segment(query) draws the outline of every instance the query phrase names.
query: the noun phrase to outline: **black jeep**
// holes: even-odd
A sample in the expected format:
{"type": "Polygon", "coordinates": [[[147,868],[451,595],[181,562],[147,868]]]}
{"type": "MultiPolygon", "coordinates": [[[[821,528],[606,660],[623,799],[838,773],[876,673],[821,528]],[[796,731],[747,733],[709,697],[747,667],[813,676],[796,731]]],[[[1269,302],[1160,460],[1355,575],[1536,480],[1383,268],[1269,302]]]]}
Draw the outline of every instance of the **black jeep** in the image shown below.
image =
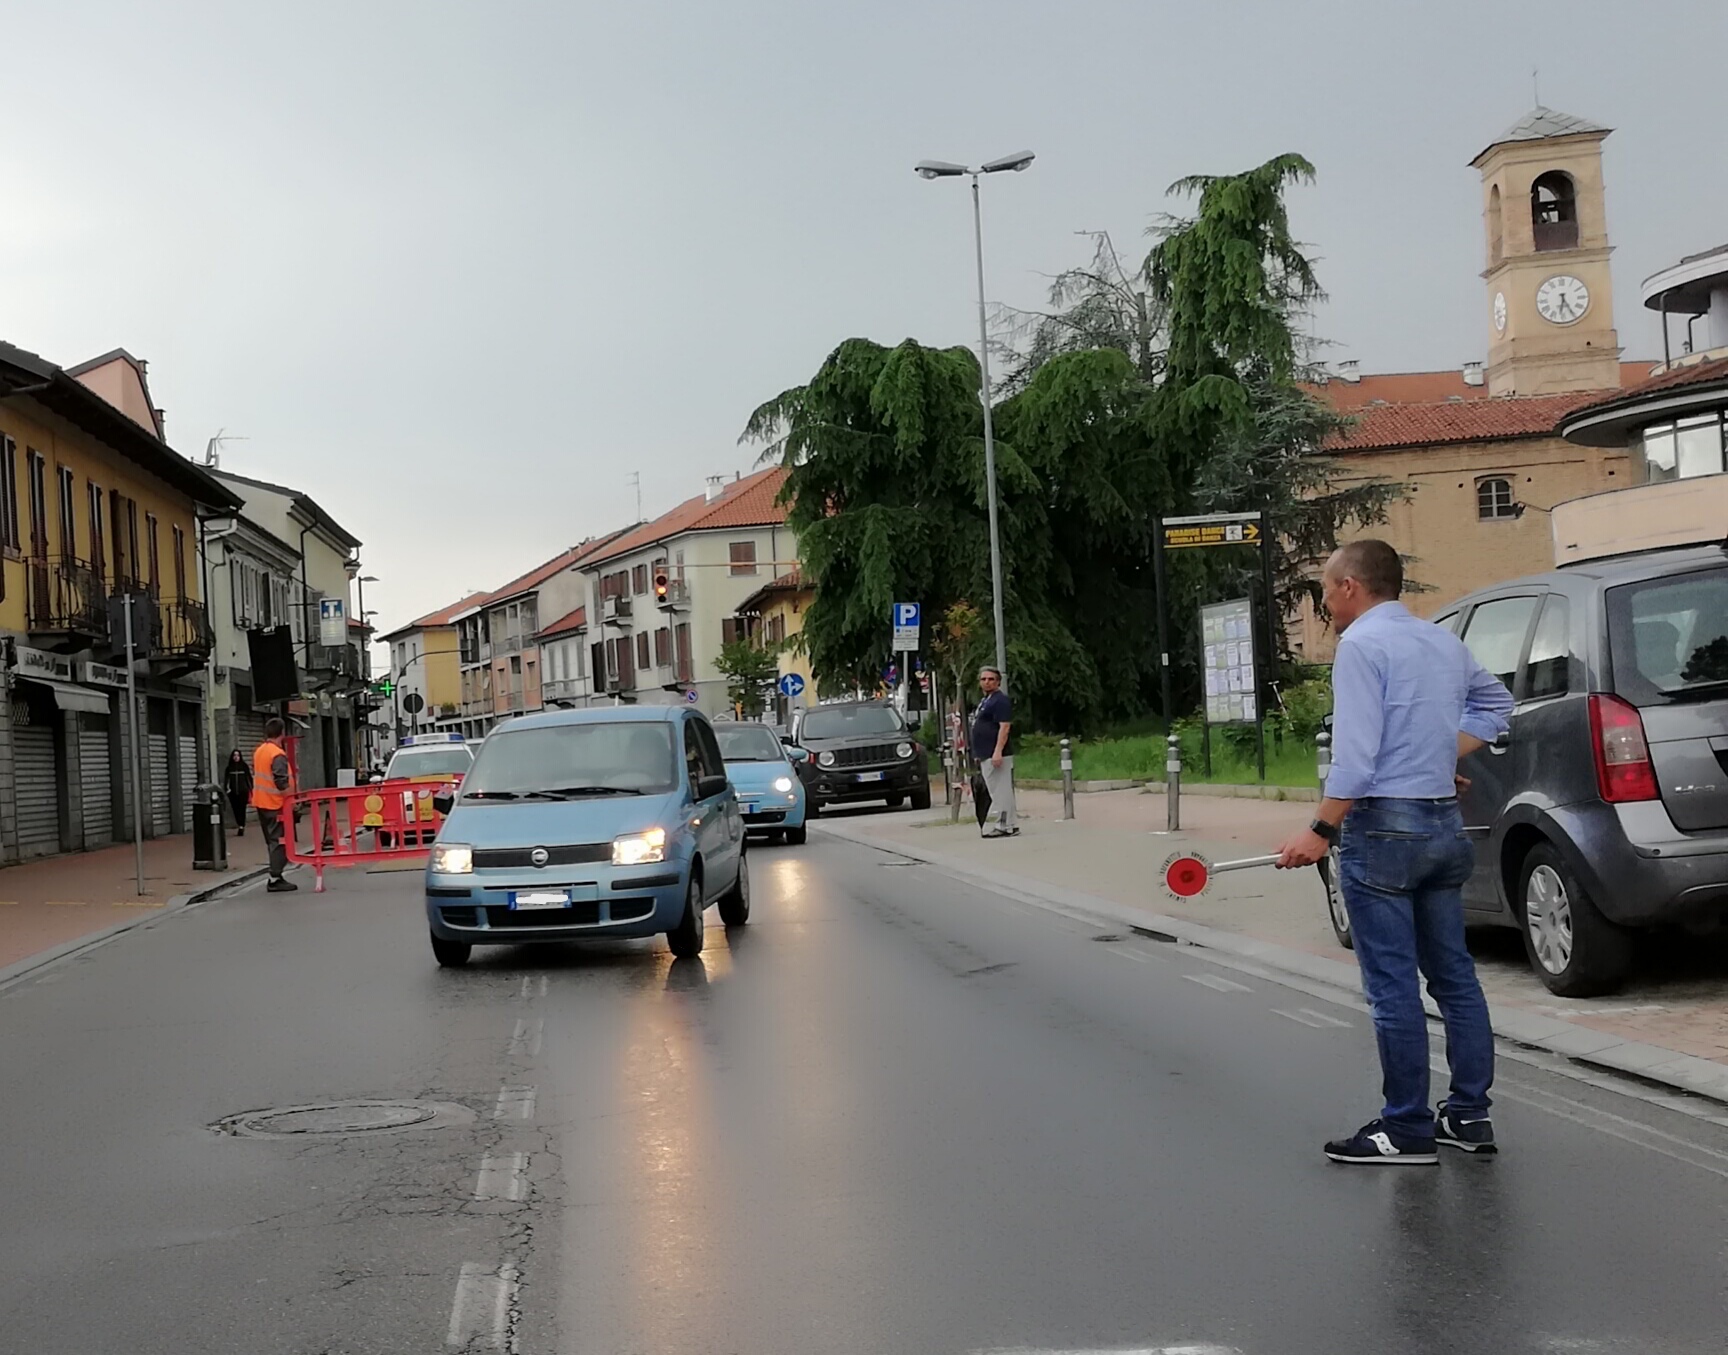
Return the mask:
{"type": "Polygon", "coordinates": [[[931,802],[927,755],[898,711],[885,700],[823,703],[798,713],[786,742],[807,752],[808,757],[796,764],[806,789],[809,812],[813,815],[827,805],[884,799],[892,809],[909,799],[915,809],[929,809],[931,802]]]}

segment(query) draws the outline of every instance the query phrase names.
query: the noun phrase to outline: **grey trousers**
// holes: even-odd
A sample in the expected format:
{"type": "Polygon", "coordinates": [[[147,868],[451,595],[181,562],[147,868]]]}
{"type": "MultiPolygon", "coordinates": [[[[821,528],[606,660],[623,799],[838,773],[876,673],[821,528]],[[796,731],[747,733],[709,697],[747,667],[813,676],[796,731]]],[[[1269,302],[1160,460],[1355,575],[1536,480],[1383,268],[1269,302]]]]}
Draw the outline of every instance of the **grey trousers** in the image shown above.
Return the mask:
{"type": "Polygon", "coordinates": [[[1004,756],[1000,767],[995,766],[990,758],[982,759],[980,770],[991,799],[990,815],[998,820],[1003,829],[1010,830],[1016,827],[1013,781],[1013,756],[1004,756]]]}

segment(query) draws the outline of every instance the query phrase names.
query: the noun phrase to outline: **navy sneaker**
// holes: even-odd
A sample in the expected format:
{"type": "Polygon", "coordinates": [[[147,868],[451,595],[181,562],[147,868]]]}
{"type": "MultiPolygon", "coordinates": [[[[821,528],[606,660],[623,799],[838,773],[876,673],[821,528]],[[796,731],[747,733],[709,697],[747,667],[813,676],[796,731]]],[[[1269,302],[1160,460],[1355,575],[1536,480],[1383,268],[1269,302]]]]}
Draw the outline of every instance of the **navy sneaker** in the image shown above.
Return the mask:
{"type": "Polygon", "coordinates": [[[1369,1165],[1431,1165],[1439,1163],[1436,1142],[1432,1136],[1421,1138],[1409,1137],[1386,1126],[1382,1120],[1375,1119],[1349,1138],[1326,1143],[1324,1150],[1326,1157],[1337,1163],[1369,1165]]]}
{"type": "Polygon", "coordinates": [[[1436,1111],[1436,1142],[1471,1153],[1490,1155],[1498,1153],[1491,1121],[1485,1114],[1466,1120],[1458,1113],[1451,1111],[1446,1102],[1441,1102],[1436,1111]]]}

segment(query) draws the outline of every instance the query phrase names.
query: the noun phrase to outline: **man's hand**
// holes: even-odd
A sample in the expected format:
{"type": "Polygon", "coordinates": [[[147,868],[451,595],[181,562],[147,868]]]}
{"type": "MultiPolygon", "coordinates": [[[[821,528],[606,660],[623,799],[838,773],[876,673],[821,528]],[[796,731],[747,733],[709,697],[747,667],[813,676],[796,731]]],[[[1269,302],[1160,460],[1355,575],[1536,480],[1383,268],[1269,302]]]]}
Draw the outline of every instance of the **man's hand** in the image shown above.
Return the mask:
{"type": "Polygon", "coordinates": [[[1325,857],[1329,850],[1328,842],[1310,829],[1305,828],[1294,834],[1283,843],[1279,850],[1276,866],[1280,869],[1299,868],[1315,864],[1325,857]]]}
{"type": "Polygon", "coordinates": [[[1456,792],[1461,796],[1468,791],[1472,783],[1471,779],[1461,774],[1456,774],[1454,778],[1455,788],[1456,792]]]}
{"type": "Polygon", "coordinates": [[[996,752],[991,759],[992,767],[999,769],[1003,766],[1004,756],[1002,752],[996,752]]]}

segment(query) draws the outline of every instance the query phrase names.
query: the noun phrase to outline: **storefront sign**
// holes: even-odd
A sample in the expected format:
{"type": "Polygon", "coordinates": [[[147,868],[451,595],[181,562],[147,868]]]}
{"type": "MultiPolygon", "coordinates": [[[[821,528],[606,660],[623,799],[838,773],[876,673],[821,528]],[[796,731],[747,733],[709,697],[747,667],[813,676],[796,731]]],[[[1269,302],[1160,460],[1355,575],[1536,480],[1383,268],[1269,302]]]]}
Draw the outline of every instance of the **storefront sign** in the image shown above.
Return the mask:
{"type": "Polygon", "coordinates": [[[126,669],[87,661],[79,665],[80,680],[89,685],[113,687],[125,687],[127,680],[126,669]]]}
{"type": "Polygon", "coordinates": [[[348,642],[347,621],[344,599],[327,597],[319,600],[319,643],[329,648],[339,648],[348,642]]]}
{"type": "Polygon", "coordinates": [[[19,675],[69,682],[73,680],[72,663],[67,657],[16,645],[14,649],[14,668],[19,675]]]}

